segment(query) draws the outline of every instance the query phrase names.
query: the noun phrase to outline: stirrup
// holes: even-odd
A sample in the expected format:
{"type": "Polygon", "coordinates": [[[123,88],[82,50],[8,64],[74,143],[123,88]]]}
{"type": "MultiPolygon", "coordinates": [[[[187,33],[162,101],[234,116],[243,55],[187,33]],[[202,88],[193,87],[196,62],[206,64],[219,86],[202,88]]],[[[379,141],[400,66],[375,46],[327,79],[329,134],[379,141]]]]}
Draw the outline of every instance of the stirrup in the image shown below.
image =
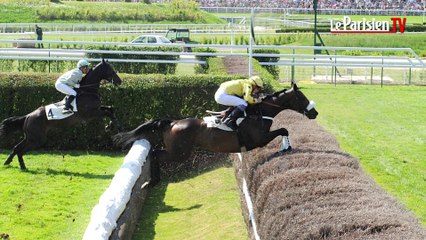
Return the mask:
{"type": "Polygon", "coordinates": [[[228,122],[225,121],[222,123],[234,131],[237,130],[238,127],[236,123],[232,121],[228,121],[228,122]]]}
{"type": "Polygon", "coordinates": [[[68,109],[64,108],[62,111],[63,114],[71,114],[74,112],[70,109],[68,109]]]}

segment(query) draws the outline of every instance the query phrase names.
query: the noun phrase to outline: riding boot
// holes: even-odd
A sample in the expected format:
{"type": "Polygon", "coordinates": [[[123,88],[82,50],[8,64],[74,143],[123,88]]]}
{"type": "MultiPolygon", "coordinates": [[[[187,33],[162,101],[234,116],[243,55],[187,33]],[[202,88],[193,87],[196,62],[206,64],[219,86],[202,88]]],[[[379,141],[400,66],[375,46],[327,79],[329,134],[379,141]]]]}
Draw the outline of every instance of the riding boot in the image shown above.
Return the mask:
{"type": "Polygon", "coordinates": [[[236,106],[224,121],[223,120],[223,124],[224,124],[230,128],[235,131],[238,127],[236,123],[236,120],[241,116],[243,112],[237,107],[236,106]]]}
{"type": "Polygon", "coordinates": [[[75,99],[75,96],[71,95],[69,95],[66,99],[65,105],[64,108],[62,112],[64,114],[69,114],[73,113],[73,108],[71,104],[74,99],[75,99]]]}

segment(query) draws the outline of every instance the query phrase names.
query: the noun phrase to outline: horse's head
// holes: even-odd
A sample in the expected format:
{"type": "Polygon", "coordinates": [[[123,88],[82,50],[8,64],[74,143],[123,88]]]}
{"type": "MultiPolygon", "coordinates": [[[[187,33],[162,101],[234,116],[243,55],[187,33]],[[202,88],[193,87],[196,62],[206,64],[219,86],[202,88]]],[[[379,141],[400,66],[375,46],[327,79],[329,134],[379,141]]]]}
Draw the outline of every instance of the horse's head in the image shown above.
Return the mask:
{"type": "Polygon", "coordinates": [[[115,85],[120,85],[122,82],[121,78],[118,75],[113,67],[109,62],[102,59],[102,61],[94,68],[100,67],[101,69],[100,71],[101,75],[101,79],[107,80],[107,81],[112,83],[115,85]]]}
{"type": "Polygon", "coordinates": [[[296,84],[293,84],[291,89],[282,91],[275,93],[275,97],[272,98],[273,102],[278,105],[285,109],[290,109],[298,112],[306,116],[310,119],[315,119],[318,113],[315,109],[315,102],[308,100],[306,96],[302,93],[296,84]]]}
{"type": "Polygon", "coordinates": [[[88,73],[84,76],[81,82],[80,81],[81,88],[90,89],[98,89],[100,84],[101,80],[106,80],[109,82],[113,83],[115,85],[120,85],[122,82],[121,78],[119,77],[113,67],[109,62],[102,59],[102,61],[92,68],[94,69],[90,69],[88,73]]]}

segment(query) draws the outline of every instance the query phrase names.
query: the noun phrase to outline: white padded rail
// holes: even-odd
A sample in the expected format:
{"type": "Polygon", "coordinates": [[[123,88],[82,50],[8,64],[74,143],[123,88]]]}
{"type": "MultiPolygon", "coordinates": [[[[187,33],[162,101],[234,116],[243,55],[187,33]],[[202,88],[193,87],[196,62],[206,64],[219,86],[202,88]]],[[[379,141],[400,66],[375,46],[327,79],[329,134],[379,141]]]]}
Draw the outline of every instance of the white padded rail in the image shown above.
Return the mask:
{"type": "MultiPolygon", "coordinates": [[[[248,188],[247,183],[244,177],[243,178],[243,192],[247,206],[247,207],[249,214],[249,220],[251,223],[253,231],[253,235],[255,239],[256,240],[260,240],[260,237],[257,231],[257,226],[255,220],[253,205],[253,204],[248,188]]],[[[242,163],[242,155],[241,153],[237,153],[238,156],[241,163],[242,163]]]]}
{"type": "Polygon", "coordinates": [[[128,201],[130,200],[132,189],[135,183],[140,176],[142,167],[146,161],[151,145],[147,140],[143,139],[134,142],[132,147],[125,157],[122,165],[118,171],[115,174],[108,189],[103,194],[100,198],[99,202],[93,209],[91,215],[91,219],[89,224],[82,239],[85,240],[107,240],[116,226],[118,219],[124,210],[128,201]]]}

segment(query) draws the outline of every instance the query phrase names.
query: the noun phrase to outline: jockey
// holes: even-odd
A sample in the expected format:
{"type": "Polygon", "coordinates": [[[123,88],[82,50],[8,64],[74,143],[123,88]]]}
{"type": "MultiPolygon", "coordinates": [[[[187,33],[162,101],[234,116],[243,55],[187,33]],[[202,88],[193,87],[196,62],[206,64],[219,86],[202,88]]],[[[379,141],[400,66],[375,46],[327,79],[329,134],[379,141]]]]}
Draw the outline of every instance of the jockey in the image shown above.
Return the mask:
{"type": "Polygon", "coordinates": [[[83,75],[88,73],[90,64],[87,60],[83,59],[77,62],[77,68],[71,70],[65,73],[58,78],[55,83],[55,87],[58,91],[67,95],[65,106],[62,112],[64,114],[68,114],[73,113],[71,103],[76,98],[77,92],[72,88],[78,88],[80,87],[79,83],[82,79],[83,75]]]}
{"type": "Polygon", "coordinates": [[[237,128],[236,122],[237,118],[241,115],[249,103],[250,104],[259,103],[261,100],[253,97],[252,94],[258,93],[263,87],[263,82],[259,76],[253,76],[248,79],[233,80],[222,83],[219,88],[215,94],[215,101],[220,104],[227,106],[236,106],[233,110],[223,122],[227,126],[234,130],[237,128]]]}

